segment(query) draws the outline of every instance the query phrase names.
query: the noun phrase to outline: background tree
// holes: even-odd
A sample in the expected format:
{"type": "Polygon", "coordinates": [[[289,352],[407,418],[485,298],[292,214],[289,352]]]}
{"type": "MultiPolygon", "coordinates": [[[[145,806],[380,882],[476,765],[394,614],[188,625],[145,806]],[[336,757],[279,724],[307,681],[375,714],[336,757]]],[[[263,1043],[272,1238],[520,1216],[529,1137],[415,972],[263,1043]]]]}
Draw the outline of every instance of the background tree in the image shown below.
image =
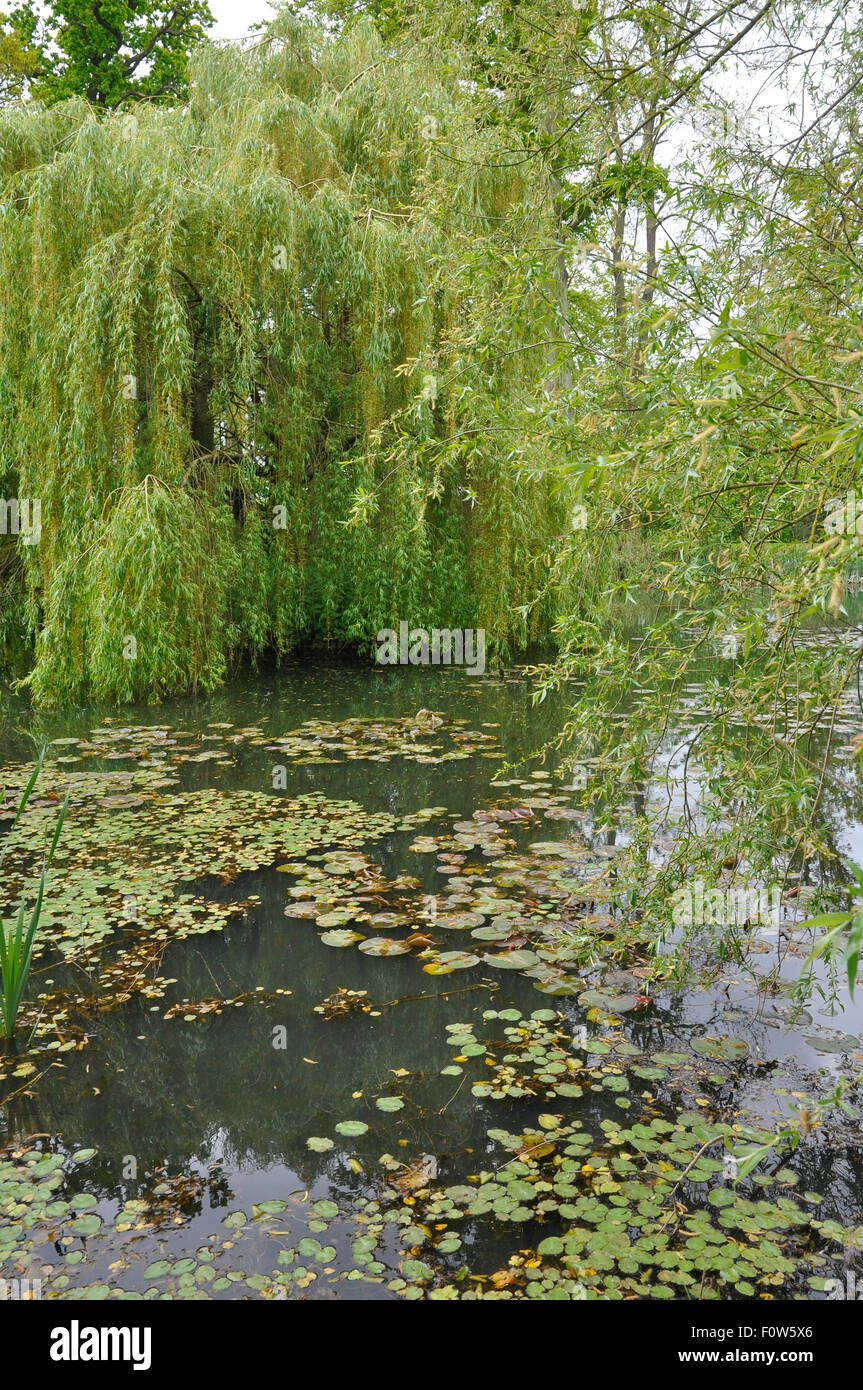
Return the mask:
{"type": "Polygon", "coordinates": [[[6,17],[0,13],[0,106],[20,99],[24,95],[28,82],[37,72],[39,65],[39,54],[25,39],[14,25],[10,25],[6,17]]]}
{"type": "Polygon", "coordinates": [[[181,96],[186,93],[188,59],[191,49],[200,42],[214,19],[205,0],[54,0],[47,13],[32,0],[27,0],[11,13],[18,39],[40,56],[33,86],[34,94],[51,103],[78,94],[97,106],[114,107],[130,97],[143,98],[181,96]]]}

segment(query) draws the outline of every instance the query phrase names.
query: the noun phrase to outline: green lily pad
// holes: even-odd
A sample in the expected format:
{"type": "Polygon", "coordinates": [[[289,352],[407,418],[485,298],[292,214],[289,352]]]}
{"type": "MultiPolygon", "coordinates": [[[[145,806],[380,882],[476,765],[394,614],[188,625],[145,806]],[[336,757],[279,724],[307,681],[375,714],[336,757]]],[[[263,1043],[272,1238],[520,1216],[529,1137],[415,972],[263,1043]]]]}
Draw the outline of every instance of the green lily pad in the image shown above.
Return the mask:
{"type": "Polygon", "coordinates": [[[533,951],[517,949],[513,951],[494,955],[486,954],[483,958],[488,965],[498,969],[526,969],[538,963],[539,958],[533,951]]]}
{"type": "Polygon", "coordinates": [[[392,938],[378,937],[372,937],[361,941],[358,949],[365,954],[377,957],[393,956],[406,954],[411,951],[411,947],[404,941],[392,938]]]}
{"type": "Polygon", "coordinates": [[[329,946],[339,948],[349,947],[364,940],[363,934],[355,931],[343,929],[325,931],[320,938],[323,943],[329,946]]]}
{"type": "Polygon", "coordinates": [[[79,1217],[70,1223],[69,1229],[76,1234],[88,1236],[97,1234],[102,1224],[101,1218],[93,1213],[79,1217]]]}

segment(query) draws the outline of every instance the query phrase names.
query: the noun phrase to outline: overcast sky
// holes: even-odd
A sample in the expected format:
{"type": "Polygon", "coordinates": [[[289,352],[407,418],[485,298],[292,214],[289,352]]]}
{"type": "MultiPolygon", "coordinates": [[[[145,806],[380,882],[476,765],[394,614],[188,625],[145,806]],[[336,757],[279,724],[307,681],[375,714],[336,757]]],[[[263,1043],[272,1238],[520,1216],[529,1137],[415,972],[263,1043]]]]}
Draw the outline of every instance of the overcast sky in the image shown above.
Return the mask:
{"type": "Polygon", "coordinates": [[[266,0],[210,0],[210,8],[216,20],[214,28],[208,32],[213,38],[236,39],[245,36],[252,25],[265,19],[272,17],[273,12],[266,0]]]}

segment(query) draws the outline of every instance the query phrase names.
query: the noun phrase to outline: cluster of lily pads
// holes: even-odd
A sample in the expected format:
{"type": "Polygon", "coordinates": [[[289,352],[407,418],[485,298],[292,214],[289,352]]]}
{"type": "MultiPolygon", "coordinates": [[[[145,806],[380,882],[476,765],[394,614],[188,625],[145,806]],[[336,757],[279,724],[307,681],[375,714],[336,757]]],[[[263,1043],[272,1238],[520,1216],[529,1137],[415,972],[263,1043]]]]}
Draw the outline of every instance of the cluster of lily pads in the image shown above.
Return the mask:
{"type": "MultiPolygon", "coordinates": [[[[646,1057],[620,1034],[586,1039],[574,1048],[562,1015],[543,1009],[524,1018],[517,1009],[487,1010],[482,1019],[504,1035],[478,1040],[475,1024],[449,1024],[449,1042],[459,1051],[444,1075],[456,1075],[479,1058],[493,1073],[473,1082],[474,1097],[508,1102],[553,1104],[519,1129],[489,1127],[488,1166],[447,1187],[434,1181],[435,1171],[420,1164],[406,1169],[388,1154],[380,1162],[392,1175],[378,1196],[358,1203],[369,1255],[395,1224],[402,1253],[401,1273],[386,1286],[406,1297],[440,1299],[513,1298],[572,1299],[768,1297],[810,1297],[863,1252],[863,1230],[819,1218],[820,1194],[797,1191],[798,1177],[786,1164],[735,1182],[737,1155],[766,1137],[761,1129],[719,1116],[712,1098],[697,1095],[692,1108],[671,1111],[657,1099],[656,1083],[682,1071],[694,1088],[715,1092],[729,1077],[707,1071],[689,1054],[659,1052],[646,1057]],[[464,1261],[483,1227],[512,1232],[509,1254],[497,1269],[476,1272],[464,1261]],[[572,1114],[572,1102],[607,1097],[630,1118],[597,1118],[601,1108],[591,1107],[592,1127],[572,1114]]],[[[735,1066],[746,1053],[742,1040],[704,1037],[695,1054],[735,1066]]]]}
{"type": "Polygon", "coordinates": [[[353,717],[338,723],[321,720],[308,720],[297,730],[276,739],[257,739],[271,752],[281,754],[295,764],[358,761],[386,762],[395,758],[430,765],[467,759],[477,755],[501,761],[504,756],[495,735],[470,728],[467,719],[444,716],[431,710],[421,709],[416,714],[397,719],[376,719],[372,717],[353,717]]]}
{"type": "Polygon", "coordinates": [[[504,756],[494,734],[470,728],[468,720],[421,708],[416,714],[395,718],[354,717],[339,721],[308,719],[298,728],[280,736],[256,726],[238,726],[226,721],[212,721],[193,729],[178,729],[168,725],[134,725],[108,720],[85,736],[56,737],[51,743],[56,763],[70,768],[94,759],[103,762],[135,761],[136,765],[163,773],[169,785],[178,766],[185,763],[233,766],[241,749],[254,746],[282,754],[293,763],[353,761],[357,760],[386,761],[396,757],[425,762],[461,760],[478,754],[500,760],[504,756]]]}
{"type": "MultiPolygon", "coordinates": [[[[438,1299],[812,1298],[863,1258],[863,1229],[821,1217],[822,1194],[802,1190],[795,1170],[780,1158],[736,1181],[736,1154],[766,1136],[755,1123],[724,1111],[717,1097],[743,1064],[744,1048],[718,1036],[693,1053],[643,1052],[618,1029],[578,1040],[564,1014],[543,1008],[526,1015],[510,1007],[446,1026],[453,1057],[443,1076],[467,1074],[476,1100],[501,1106],[503,1123],[489,1125],[479,1165],[446,1182],[432,1154],[401,1160],[384,1151],[370,1192],[366,1147],[359,1163],[351,1147],[377,1133],[376,1121],[349,1117],[335,1124],[333,1135],[309,1136],[305,1147],[323,1164],[341,1163],[360,1178],[359,1190],[335,1200],[314,1198],[308,1188],[228,1211],[205,1243],[178,1250],[177,1220],[189,1203],[189,1179],[162,1176],[145,1194],[107,1204],[81,1188],[80,1175],[95,1151],[45,1152],[37,1142],[0,1155],[0,1278],[41,1278],[44,1298],[306,1298],[343,1280],[367,1282],[379,1296],[438,1299]],[[673,1080],[688,1094],[672,1104],[673,1080]]],[[[397,1124],[408,1095],[382,1094],[373,1101],[380,1127],[397,1124]]],[[[418,1078],[403,1078],[403,1089],[427,1084],[418,1078]]]]}
{"type": "MultiPolygon", "coordinates": [[[[234,766],[241,751],[255,745],[297,762],[410,757],[436,762],[482,755],[502,757],[495,735],[421,709],[415,716],[390,721],[351,719],[339,724],[311,721],[276,741],[259,726],[243,728],[216,721],[198,730],[107,723],[84,736],[53,740],[38,789],[19,825],[9,834],[0,905],[8,910],[35,877],[59,801],[69,792],[70,803],[34,955],[42,992],[20,1017],[22,1035],[31,1037],[26,1056],[0,1059],[0,1077],[26,1078],[36,1073],[40,1054],[77,1049],[86,1045],[87,1031],[81,1020],[140,995],[159,1000],[173,981],[160,972],[163,948],[182,937],[218,931],[259,902],[253,892],[226,902],[205,889],[208,878],[224,882],[327,845],[350,865],[349,847],[369,844],[394,830],[414,831],[445,811],[441,806],[403,817],[366,813],[356,803],[307,794],[294,797],[208,787],[182,791],[178,786],[182,764],[212,763],[214,770],[234,766]],[[72,980],[60,969],[60,984],[46,975],[43,962],[73,962],[87,973],[72,980]]],[[[5,789],[0,819],[13,807],[31,769],[18,765],[4,768],[5,789]]],[[[209,1000],[183,1010],[182,1018],[201,1017],[209,1011],[209,1000]]]]}
{"type": "MultiPolygon", "coordinates": [[[[448,833],[418,836],[408,848],[419,854],[434,853],[443,888],[437,894],[422,894],[420,879],[405,874],[390,880],[369,855],[331,851],[283,864],[280,869],[294,876],[286,916],[317,921],[324,944],[338,948],[357,947],[363,953],[376,956],[403,955],[415,950],[428,974],[441,975],[480,965],[496,970],[518,970],[533,980],[540,991],[555,995],[578,994],[585,984],[574,971],[595,966],[598,949],[630,955],[635,941],[604,908],[609,893],[608,866],[580,839],[532,840],[521,850],[513,831],[534,832],[540,814],[567,812],[568,796],[547,790],[509,805],[475,812],[471,820],[456,820],[448,833]],[[467,946],[457,950],[450,933],[470,934],[467,946]]],[[[444,808],[432,807],[418,813],[418,817],[439,818],[444,808]]]]}
{"type": "MultiPolygon", "coordinates": [[[[86,1148],[69,1155],[42,1151],[34,1145],[7,1150],[0,1157],[0,1276],[14,1289],[13,1281],[31,1297],[84,1300],[160,1298],[197,1299],[278,1296],[279,1272],[263,1275],[238,1260],[238,1241],[256,1222],[256,1233],[265,1236],[277,1230],[290,1203],[281,1199],[261,1202],[249,1216],[237,1207],[227,1212],[217,1233],[190,1252],[168,1256],[158,1253],[166,1235],[174,1235],[183,1208],[198,1206],[203,1179],[160,1177],[147,1195],[115,1202],[110,1217],[96,1210],[100,1204],[93,1194],[79,1189],[79,1172],[97,1152],[86,1148]],[[126,1279],[138,1287],[122,1287],[126,1279]],[[108,1277],[93,1276],[104,1269],[108,1277]]],[[[308,1210],[307,1195],[296,1194],[295,1205],[319,1232],[321,1212],[337,1214],[335,1204],[323,1202],[308,1210]]]]}
{"type": "MultiPolygon", "coordinates": [[[[297,761],[411,756],[438,761],[476,756],[502,757],[495,735],[425,710],[400,720],[307,721],[299,730],[275,740],[261,729],[213,723],[198,731],[142,726],[99,727],[87,737],[56,739],[36,800],[11,838],[0,898],[12,900],[33,875],[58,799],[69,791],[70,805],[50,894],[42,915],[37,955],[53,952],[96,969],[92,992],[42,996],[36,1016],[43,1036],[98,996],[101,1007],[140,991],[158,999],[168,982],[158,975],[161,946],[188,935],[216,931],[258,902],[254,894],[225,903],[196,888],[210,876],[226,882],[295,854],[299,891],[292,915],[318,917],[328,945],[356,944],[367,954],[401,954],[414,947],[389,934],[402,921],[427,934],[429,924],[417,902],[417,879],[386,883],[361,849],[394,830],[416,830],[446,814],[444,807],[429,807],[402,818],[364,813],[358,805],[311,794],[286,799],[258,791],[176,790],[179,764],[204,761],[231,766],[241,749],[253,743],[297,761]],[[412,905],[368,911],[370,895],[414,891],[412,905]],[[78,767],[92,761],[134,764],[131,770],[78,767]],[[321,846],[330,846],[319,871],[312,867],[321,846]],[[356,923],[366,921],[377,930],[356,933],[356,923]]],[[[477,813],[442,837],[419,836],[411,847],[419,854],[434,849],[447,884],[434,932],[473,931],[472,950],[437,950],[423,958],[428,973],[446,973],[484,961],[496,969],[524,969],[549,993],[573,992],[581,983],[568,975],[566,965],[614,923],[601,914],[580,911],[576,927],[556,910],[564,897],[571,908],[597,864],[577,840],[537,842],[520,854],[510,829],[534,824],[539,816],[559,818],[580,816],[542,782],[549,774],[536,774],[536,781],[500,783],[527,791],[520,804],[477,813]],[[494,861],[490,875],[465,861],[478,855],[494,861]],[[525,933],[543,934],[538,947],[525,933]]],[[[24,767],[7,770],[13,783],[27,774],[24,767]]]]}
{"type": "Polygon", "coordinates": [[[375,841],[398,825],[390,814],[366,814],[358,804],[309,793],[288,799],[251,791],[166,791],[159,776],[147,769],[135,773],[61,772],[49,764],[37,800],[10,837],[0,894],[0,910],[6,909],[33,879],[60,794],[70,791],[69,811],[56,855],[34,955],[41,992],[21,1014],[22,1035],[33,1034],[26,1059],[0,1059],[0,1075],[26,1076],[36,1069],[30,1054],[82,1047],[87,1033],[80,1020],[124,1003],[136,993],[157,1001],[174,981],[161,973],[161,957],[167,945],[185,937],[218,931],[259,902],[258,894],[246,893],[224,902],[206,888],[208,878],[230,883],[242,874],[272,866],[287,854],[302,854],[326,844],[345,846],[375,841]],[[65,961],[84,968],[70,978],[61,970],[65,961]]]}

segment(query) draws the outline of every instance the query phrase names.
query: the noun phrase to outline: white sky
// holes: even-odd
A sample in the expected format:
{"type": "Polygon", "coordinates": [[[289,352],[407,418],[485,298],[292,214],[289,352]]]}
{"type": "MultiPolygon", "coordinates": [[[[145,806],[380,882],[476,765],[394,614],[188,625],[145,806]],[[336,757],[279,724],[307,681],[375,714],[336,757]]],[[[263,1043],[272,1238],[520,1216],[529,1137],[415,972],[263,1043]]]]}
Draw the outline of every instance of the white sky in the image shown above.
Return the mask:
{"type": "Polygon", "coordinates": [[[212,38],[229,39],[237,39],[245,36],[253,24],[272,17],[273,12],[266,0],[210,0],[210,8],[215,18],[215,26],[207,32],[212,38]]]}

